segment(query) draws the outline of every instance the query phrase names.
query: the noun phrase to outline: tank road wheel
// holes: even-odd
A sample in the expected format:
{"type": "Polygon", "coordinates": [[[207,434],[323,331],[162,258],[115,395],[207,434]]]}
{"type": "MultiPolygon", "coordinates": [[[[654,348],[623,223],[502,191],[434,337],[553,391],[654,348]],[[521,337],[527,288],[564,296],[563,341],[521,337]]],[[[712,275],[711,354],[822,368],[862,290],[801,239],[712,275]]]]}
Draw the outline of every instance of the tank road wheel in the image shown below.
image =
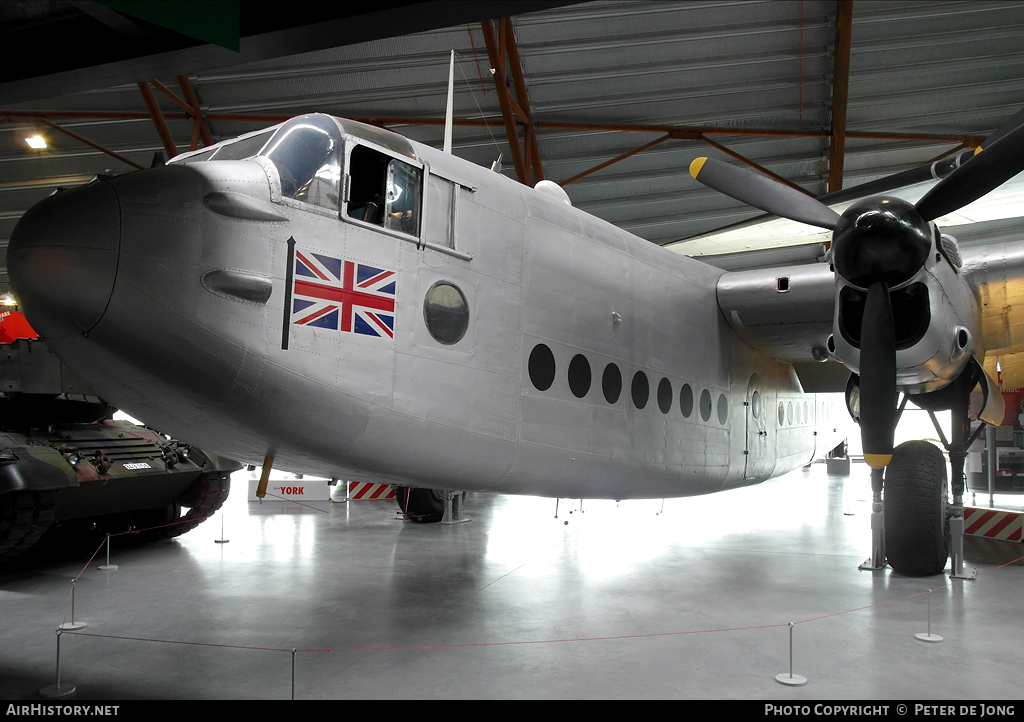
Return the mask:
{"type": "Polygon", "coordinates": [[[52,491],[39,492],[25,491],[17,491],[0,496],[0,563],[20,555],[36,544],[52,524],[54,513],[56,494],[52,491]]]}
{"type": "Polygon", "coordinates": [[[147,540],[154,541],[176,537],[194,529],[208,517],[213,515],[222,505],[228,496],[230,487],[230,472],[215,471],[203,474],[177,499],[165,510],[153,524],[145,524],[151,526],[166,524],[174,524],[142,533],[147,540]],[[181,514],[184,506],[190,507],[186,513],[181,514]]]}
{"type": "Polygon", "coordinates": [[[887,561],[895,571],[910,576],[929,576],[941,573],[945,567],[949,552],[946,515],[947,487],[946,465],[942,452],[934,445],[925,441],[909,441],[897,446],[885,473],[884,490],[884,536],[887,561]]]}
{"type": "Polygon", "coordinates": [[[425,523],[440,522],[444,516],[445,506],[445,500],[442,493],[433,489],[418,488],[395,486],[396,501],[404,514],[418,522],[425,523]]]}

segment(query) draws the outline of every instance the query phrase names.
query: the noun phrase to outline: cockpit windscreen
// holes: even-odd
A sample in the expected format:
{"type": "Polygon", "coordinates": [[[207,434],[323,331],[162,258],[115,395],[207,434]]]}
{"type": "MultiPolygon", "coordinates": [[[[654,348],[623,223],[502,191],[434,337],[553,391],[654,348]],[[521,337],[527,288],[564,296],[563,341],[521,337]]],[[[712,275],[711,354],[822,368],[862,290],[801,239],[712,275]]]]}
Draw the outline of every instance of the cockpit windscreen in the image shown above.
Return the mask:
{"type": "Polygon", "coordinates": [[[341,134],[333,120],[326,116],[318,115],[305,115],[293,119],[281,126],[274,138],[260,154],[273,162],[280,174],[282,195],[287,197],[333,210],[339,210],[341,168],[341,134]]]}

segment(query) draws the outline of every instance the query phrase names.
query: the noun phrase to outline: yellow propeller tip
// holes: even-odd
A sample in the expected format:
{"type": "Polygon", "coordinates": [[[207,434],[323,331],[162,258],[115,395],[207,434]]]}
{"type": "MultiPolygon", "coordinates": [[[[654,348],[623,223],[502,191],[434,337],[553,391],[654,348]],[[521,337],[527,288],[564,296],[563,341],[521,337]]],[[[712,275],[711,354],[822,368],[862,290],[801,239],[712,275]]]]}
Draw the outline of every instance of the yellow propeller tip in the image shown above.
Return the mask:
{"type": "Polygon", "coordinates": [[[692,177],[696,179],[705,162],[708,159],[705,157],[699,157],[692,162],[689,167],[689,172],[692,177]]]}
{"type": "Polygon", "coordinates": [[[976,155],[980,153],[984,149],[980,146],[977,146],[974,151],[974,155],[976,155]]]}
{"type": "Polygon", "coordinates": [[[891,462],[892,454],[871,454],[864,452],[864,458],[869,467],[873,469],[883,469],[891,462]]]}

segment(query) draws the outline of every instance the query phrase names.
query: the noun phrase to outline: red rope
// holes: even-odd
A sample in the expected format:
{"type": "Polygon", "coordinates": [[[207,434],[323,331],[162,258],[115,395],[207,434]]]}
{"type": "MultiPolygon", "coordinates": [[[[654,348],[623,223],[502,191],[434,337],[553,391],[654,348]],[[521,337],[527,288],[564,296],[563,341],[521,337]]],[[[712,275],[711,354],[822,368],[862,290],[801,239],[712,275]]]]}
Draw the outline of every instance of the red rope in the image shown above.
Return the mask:
{"type": "MultiPolygon", "coordinates": [[[[447,649],[538,644],[545,644],[651,638],[722,632],[740,631],[786,627],[788,623],[771,624],[740,627],[669,632],[552,639],[507,641],[449,644],[395,646],[297,649],[293,651],[310,652],[394,651],[404,650],[447,649]]],[[[109,635],[72,631],[65,632],[65,634],[134,641],[142,641],[162,643],[270,651],[292,652],[293,648],[278,648],[234,645],[109,635]]],[[[802,624],[901,601],[951,586],[955,583],[962,583],[963,580],[956,580],[924,591],[843,611],[802,620],[793,624],[802,624]]],[[[982,572],[979,576],[1024,560],[1023,556],[982,572]]]]}

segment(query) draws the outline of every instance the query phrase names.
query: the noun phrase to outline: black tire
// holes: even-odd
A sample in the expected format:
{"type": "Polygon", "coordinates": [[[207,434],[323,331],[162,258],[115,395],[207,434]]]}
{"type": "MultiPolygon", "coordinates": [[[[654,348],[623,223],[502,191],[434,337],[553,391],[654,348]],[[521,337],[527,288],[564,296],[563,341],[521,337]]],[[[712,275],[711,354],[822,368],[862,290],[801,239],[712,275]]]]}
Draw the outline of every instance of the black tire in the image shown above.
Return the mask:
{"type": "Polygon", "coordinates": [[[418,488],[395,486],[396,500],[402,512],[409,518],[422,523],[434,523],[439,522],[443,519],[445,508],[445,499],[442,493],[433,489],[418,488]]]}
{"type": "Polygon", "coordinates": [[[39,492],[25,491],[17,491],[0,496],[0,564],[27,551],[37,543],[53,523],[56,493],[52,491],[39,492]]]}
{"type": "Polygon", "coordinates": [[[949,554],[948,527],[946,518],[947,480],[946,464],[942,452],[933,444],[923,441],[907,441],[895,448],[892,460],[886,469],[884,484],[884,530],[887,561],[894,570],[907,576],[929,576],[943,573],[949,554]]]}
{"type": "Polygon", "coordinates": [[[230,490],[230,472],[215,471],[203,474],[173,503],[164,510],[155,510],[153,523],[146,526],[161,526],[159,528],[141,532],[140,536],[149,541],[168,539],[181,535],[195,528],[219,509],[227,498],[230,490]],[[191,507],[186,513],[181,514],[185,504],[191,507]]]}

